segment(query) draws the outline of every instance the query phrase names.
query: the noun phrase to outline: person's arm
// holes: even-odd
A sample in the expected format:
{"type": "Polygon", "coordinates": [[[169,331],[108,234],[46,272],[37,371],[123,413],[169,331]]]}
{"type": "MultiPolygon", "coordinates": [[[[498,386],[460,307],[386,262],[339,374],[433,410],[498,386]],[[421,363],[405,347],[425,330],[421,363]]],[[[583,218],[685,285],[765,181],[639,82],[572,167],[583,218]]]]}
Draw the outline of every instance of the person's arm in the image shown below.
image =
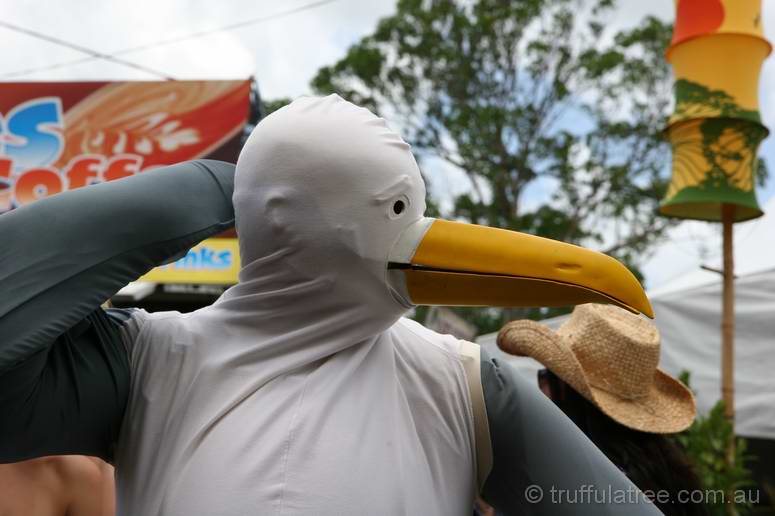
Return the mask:
{"type": "Polygon", "coordinates": [[[512,515],[543,515],[552,516],[575,515],[603,516],[612,515],[640,516],[661,514],[655,505],[646,500],[644,495],[550,400],[520,377],[514,368],[492,359],[481,349],[481,380],[485,399],[493,456],[493,464],[480,496],[497,510],[497,514],[512,515]]]}
{"type": "Polygon", "coordinates": [[[91,312],[122,287],[157,265],[206,238],[233,226],[232,194],[234,165],[216,161],[200,160],[171,166],[122,179],[66,192],[19,208],[0,216],[0,336],[0,373],[41,349],[91,312]]]}
{"type": "Polygon", "coordinates": [[[125,311],[103,311],[99,305],[128,283],[206,238],[233,226],[232,195],[234,166],[223,162],[198,160],[151,171],[128,178],[67,192],[27,205],[0,216],[0,306],[0,462],[12,462],[34,457],[57,454],[87,454],[110,460],[128,395],[129,365],[119,330],[131,315],[125,311]]]}

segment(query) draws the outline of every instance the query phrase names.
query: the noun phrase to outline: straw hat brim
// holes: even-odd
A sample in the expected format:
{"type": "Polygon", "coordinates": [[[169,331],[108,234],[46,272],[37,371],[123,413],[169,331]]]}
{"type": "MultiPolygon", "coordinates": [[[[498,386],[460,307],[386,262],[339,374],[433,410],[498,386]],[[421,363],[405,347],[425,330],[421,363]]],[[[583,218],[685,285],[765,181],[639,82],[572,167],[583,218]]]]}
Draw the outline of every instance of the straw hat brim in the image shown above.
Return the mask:
{"type": "Polygon", "coordinates": [[[530,320],[509,322],[498,335],[498,345],[504,352],[518,356],[528,356],[541,363],[615,421],[634,430],[653,433],[674,433],[682,431],[690,426],[696,414],[696,406],[692,392],[680,382],[657,368],[654,374],[654,380],[646,394],[635,399],[626,399],[592,384],[582,366],[563,337],[545,326],[530,320]]]}

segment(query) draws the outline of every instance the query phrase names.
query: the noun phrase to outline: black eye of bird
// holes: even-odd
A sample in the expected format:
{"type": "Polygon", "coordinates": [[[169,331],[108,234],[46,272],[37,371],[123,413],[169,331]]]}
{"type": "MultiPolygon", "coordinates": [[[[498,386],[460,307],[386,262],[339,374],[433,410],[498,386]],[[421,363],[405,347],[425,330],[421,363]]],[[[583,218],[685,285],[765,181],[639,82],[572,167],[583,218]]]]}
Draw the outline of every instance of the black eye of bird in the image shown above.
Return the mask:
{"type": "Polygon", "coordinates": [[[393,211],[396,215],[400,214],[404,211],[405,207],[405,203],[401,200],[397,200],[393,205],[393,211]]]}

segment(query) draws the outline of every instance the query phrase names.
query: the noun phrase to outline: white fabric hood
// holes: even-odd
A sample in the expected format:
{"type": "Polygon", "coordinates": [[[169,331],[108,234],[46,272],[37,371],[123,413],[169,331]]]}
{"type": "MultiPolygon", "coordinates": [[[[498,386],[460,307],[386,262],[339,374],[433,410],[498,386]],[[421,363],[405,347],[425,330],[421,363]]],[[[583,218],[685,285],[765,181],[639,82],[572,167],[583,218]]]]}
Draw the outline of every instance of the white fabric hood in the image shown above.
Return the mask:
{"type": "MultiPolygon", "coordinates": [[[[334,95],[323,98],[308,97],[297,100],[262,121],[247,141],[238,162],[233,196],[242,263],[238,285],[228,291],[218,306],[227,310],[244,311],[261,322],[262,333],[270,327],[282,335],[299,331],[299,313],[319,349],[315,352],[305,351],[305,356],[320,358],[381,332],[397,321],[409,306],[392,294],[388,282],[388,255],[403,230],[421,218],[425,208],[425,186],[408,144],[388,128],[384,120],[334,95]]],[[[313,343],[298,344],[305,349],[313,343]]]]}

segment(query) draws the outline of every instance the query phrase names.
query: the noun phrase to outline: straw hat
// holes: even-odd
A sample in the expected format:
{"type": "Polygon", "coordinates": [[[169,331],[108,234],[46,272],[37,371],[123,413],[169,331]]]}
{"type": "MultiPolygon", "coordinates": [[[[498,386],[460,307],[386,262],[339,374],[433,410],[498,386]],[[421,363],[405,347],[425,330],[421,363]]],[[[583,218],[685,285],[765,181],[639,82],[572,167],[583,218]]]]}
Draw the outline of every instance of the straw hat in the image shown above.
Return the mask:
{"type": "Polygon", "coordinates": [[[660,338],[656,327],[644,319],[612,305],[587,304],[576,307],[570,319],[555,332],[535,321],[525,320],[510,322],[499,332],[497,343],[502,350],[513,355],[531,357],[540,362],[611,418],[623,425],[636,430],[655,433],[675,433],[686,429],[693,421],[696,411],[695,400],[690,390],[677,380],[657,368],[660,354],[660,338]]]}

